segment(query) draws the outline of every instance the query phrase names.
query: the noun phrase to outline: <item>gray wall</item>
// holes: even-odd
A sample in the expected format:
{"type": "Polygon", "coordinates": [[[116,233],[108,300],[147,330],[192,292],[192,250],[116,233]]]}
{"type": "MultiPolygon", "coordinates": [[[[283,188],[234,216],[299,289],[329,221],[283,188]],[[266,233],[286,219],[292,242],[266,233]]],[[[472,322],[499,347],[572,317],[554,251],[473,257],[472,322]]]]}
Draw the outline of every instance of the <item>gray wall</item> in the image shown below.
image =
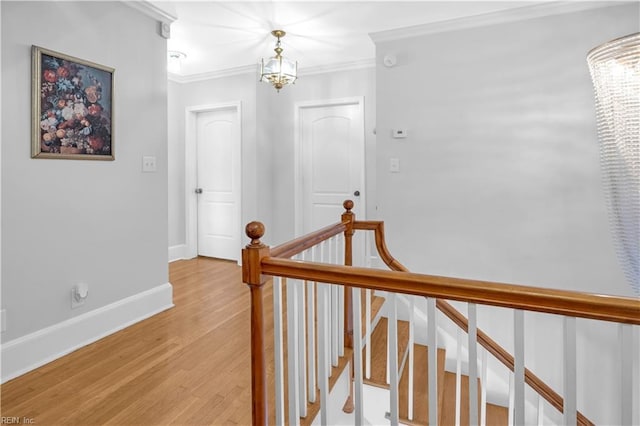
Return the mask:
{"type": "MultiPolygon", "coordinates": [[[[634,296],[617,261],[610,234],[601,182],[593,91],[585,56],[590,49],[613,38],[639,31],[639,4],[624,5],[412,37],[377,43],[377,164],[378,216],[386,221],[387,242],[393,255],[415,272],[627,296],[634,296]],[[390,136],[393,128],[407,128],[409,137],[398,141],[390,136]],[[381,62],[386,54],[397,55],[397,66],[387,69],[381,62]],[[400,158],[401,173],[389,173],[389,158],[400,158]]],[[[617,328],[605,324],[578,320],[578,408],[599,425],[620,423],[617,360],[617,328]]],[[[562,393],[562,318],[537,314],[526,314],[526,365],[556,390],[562,393]]],[[[508,350],[513,351],[512,314],[504,310],[480,308],[478,325],[508,350]]]]}
{"type": "MultiPolygon", "coordinates": [[[[295,103],[301,101],[331,99],[359,96],[364,96],[365,102],[366,151],[368,171],[367,184],[370,194],[374,193],[375,181],[375,138],[373,131],[375,120],[375,69],[363,69],[302,76],[294,86],[284,88],[278,93],[271,86],[257,81],[255,74],[251,73],[187,83],[169,82],[169,247],[185,244],[185,190],[184,186],[185,164],[184,126],[185,108],[201,105],[221,104],[238,101],[242,101],[243,205],[242,221],[243,225],[253,220],[261,220],[266,226],[265,241],[273,245],[294,237],[294,117],[295,103]]],[[[368,200],[370,210],[375,204],[371,195],[368,200]]]]}
{"type": "Polygon", "coordinates": [[[272,169],[273,203],[273,231],[269,239],[270,244],[285,242],[295,236],[294,215],[295,200],[294,139],[295,124],[294,117],[297,102],[336,99],[360,96],[364,97],[365,152],[366,172],[367,212],[370,216],[375,207],[375,136],[373,132],[375,125],[375,69],[371,68],[309,75],[302,75],[294,86],[285,88],[279,94],[271,87],[265,84],[259,85],[258,94],[261,103],[264,107],[259,109],[259,115],[264,114],[272,124],[270,128],[270,138],[273,165],[272,169]]]}
{"type": "Polygon", "coordinates": [[[607,8],[377,43],[378,186],[379,216],[386,220],[390,249],[413,270],[438,274],[623,295],[631,295],[617,262],[610,236],[600,178],[593,92],[585,55],[593,47],[612,38],[638,31],[638,3],[628,6],[607,8]],[[409,137],[401,141],[391,138],[391,128],[408,127],[409,137]],[[396,55],[399,63],[391,69],[382,66],[382,58],[390,52],[396,55]],[[390,158],[400,158],[401,173],[393,174],[388,172],[390,158]]]}
{"type": "Polygon", "coordinates": [[[2,1],[2,18],[2,307],[8,310],[8,330],[2,334],[3,342],[28,334],[168,282],[167,253],[167,160],[166,41],[157,34],[157,22],[119,2],[10,2],[2,1]],[[115,162],[30,159],[31,79],[31,44],[37,45],[115,68],[115,162]],[[70,289],[81,280],[89,285],[89,297],[84,306],[72,311],[70,307],[70,289]],[[157,156],[158,173],[141,173],[142,155],[157,156]]]}
{"type": "MultiPolygon", "coordinates": [[[[234,76],[188,83],[169,82],[168,98],[169,108],[168,130],[169,140],[169,247],[186,244],[185,202],[185,109],[189,107],[230,103],[240,101],[242,114],[242,224],[257,219],[259,211],[270,211],[269,207],[259,203],[256,190],[257,179],[264,167],[268,167],[270,163],[256,162],[259,155],[256,133],[256,110],[255,89],[256,79],[254,74],[242,74],[234,76]]],[[[195,193],[189,192],[187,195],[195,197],[195,193]]]]}

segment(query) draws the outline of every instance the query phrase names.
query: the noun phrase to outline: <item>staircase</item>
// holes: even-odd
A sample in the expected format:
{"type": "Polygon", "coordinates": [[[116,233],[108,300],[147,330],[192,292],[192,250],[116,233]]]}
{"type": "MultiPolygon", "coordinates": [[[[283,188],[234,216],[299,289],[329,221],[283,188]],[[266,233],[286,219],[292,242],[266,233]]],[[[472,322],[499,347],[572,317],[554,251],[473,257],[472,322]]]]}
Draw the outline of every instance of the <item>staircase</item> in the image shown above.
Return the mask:
{"type": "MultiPolygon", "coordinates": [[[[625,425],[637,424],[636,383],[627,373],[637,358],[634,327],[640,324],[640,301],[636,299],[492,282],[412,273],[390,255],[386,247],[383,221],[355,221],[352,201],[347,200],[339,222],[272,248],[259,241],[265,233],[264,224],[255,221],[247,225],[246,233],[252,242],[243,250],[243,279],[251,293],[252,421],[254,425],[268,424],[270,395],[275,395],[277,424],[300,424],[300,416],[315,424],[338,424],[329,419],[329,413],[341,413],[342,402],[331,401],[331,396],[347,401],[346,408],[355,407],[355,424],[369,424],[364,414],[391,406],[392,423],[399,424],[451,424],[483,423],[490,424],[525,424],[528,400],[524,392],[531,389],[538,400],[534,415],[538,423],[546,421],[550,407],[556,424],[593,425],[591,421],[578,411],[577,350],[577,319],[585,319],[616,324],[620,350],[620,374],[611,375],[624,397],[619,401],[589,401],[590,408],[619,406],[619,412],[605,413],[608,418],[625,425]],[[457,348],[462,349],[461,336],[466,333],[470,362],[469,374],[475,382],[479,376],[474,364],[480,352],[505,367],[509,382],[509,408],[476,403],[475,397],[484,399],[488,390],[469,385],[470,378],[444,371],[446,354],[442,350],[433,351],[413,340],[413,326],[397,320],[397,305],[390,304],[389,317],[398,329],[387,332],[387,319],[373,313],[361,322],[361,303],[350,303],[364,298],[357,288],[425,298],[429,344],[435,346],[439,327],[437,317],[443,315],[459,329],[457,348]],[[558,316],[563,336],[561,364],[564,396],[559,394],[525,366],[525,312],[534,312],[558,316]],[[513,355],[477,326],[477,306],[491,306],[511,309],[513,313],[513,355]],[[352,267],[352,238],[355,231],[372,231],[379,257],[390,270],[352,267]],[[274,358],[275,369],[267,364],[264,315],[272,301],[264,299],[269,277],[273,277],[274,358]],[[312,416],[317,406],[310,407],[307,402],[305,378],[322,404],[319,415],[312,416]],[[387,384],[387,340],[394,345],[389,363],[394,367],[389,375],[393,386],[387,384]],[[368,408],[365,388],[383,399],[374,399],[377,405],[368,408]],[[448,300],[467,303],[467,314],[463,316],[448,300]],[[287,304],[283,304],[281,280],[292,279],[287,285],[287,304]],[[340,376],[332,393],[329,376],[340,376]],[[426,395],[428,384],[437,395],[426,395]],[[347,363],[351,358],[348,348],[353,348],[353,363],[347,363]],[[339,363],[337,358],[344,348],[344,359],[339,363]],[[428,412],[429,407],[437,407],[438,413],[428,412]],[[438,367],[426,364],[427,357],[438,367]],[[480,413],[470,413],[478,405],[480,413]],[[367,331],[361,334],[361,323],[367,331]],[[349,389],[356,389],[348,398],[349,389]],[[350,384],[352,376],[357,386],[350,384]]],[[[374,297],[374,307],[383,304],[374,297]]],[[[485,361],[481,377],[487,375],[485,361]]],[[[376,420],[374,424],[385,424],[385,420],[376,420]]],[[[354,424],[353,419],[340,424],[354,424]]],[[[416,313],[411,307],[410,318],[416,313]]],[[[458,372],[461,360],[458,355],[458,372]]]]}
{"type": "MultiPolygon", "coordinates": [[[[400,422],[409,425],[427,425],[429,416],[428,409],[428,375],[430,370],[427,359],[427,346],[417,343],[413,345],[414,352],[413,379],[413,414],[409,416],[409,373],[408,362],[409,322],[398,320],[398,357],[401,368],[399,384],[399,408],[400,422]],[[402,359],[408,360],[403,364],[402,359]]],[[[454,425],[456,418],[456,374],[445,370],[445,361],[446,353],[444,349],[438,349],[437,355],[438,409],[439,425],[454,425]]],[[[372,346],[371,377],[365,380],[365,384],[382,388],[389,389],[387,382],[387,341],[388,319],[383,317],[378,322],[372,334],[371,342],[372,346]]],[[[492,404],[487,404],[487,424],[494,425],[508,425],[508,408],[492,404]]],[[[468,393],[468,376],[461,375],[461,390],[460,425],[469,425],[468,412],[468,402],[464,400],[468,393]]]]}

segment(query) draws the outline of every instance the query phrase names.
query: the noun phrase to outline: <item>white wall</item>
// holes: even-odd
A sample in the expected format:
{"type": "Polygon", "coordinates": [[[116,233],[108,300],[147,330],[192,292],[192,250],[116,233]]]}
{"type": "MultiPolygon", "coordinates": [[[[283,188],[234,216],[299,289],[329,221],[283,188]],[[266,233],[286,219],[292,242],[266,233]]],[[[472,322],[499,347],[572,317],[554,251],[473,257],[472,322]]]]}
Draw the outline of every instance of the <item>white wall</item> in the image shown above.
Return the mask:
{"type": "MultiPolygon", "coordinates": [[[[366,157],[370,172],[366,179],[372,195],[375,187],[375,138],[373,131],[375,120],[375,72],[373,68],[301,76],[294,86],[284,88],[278,93],[269,85],[258,82],[255,74],[251,73],[187,83],[169,82],[169,247],[178,247],[185,244],[185,192],[184,185],[185,163],[184,158],[185,108],[201,105],[221,104],[238,101],[242,102],[243,202],[242,225],[254,220],[262,221],[266,227],[265,242],[274,245],[294,237],[294,104],[300,101],[365,96],[366,157]]],[[[369,196],[368,203],[372,205],[374,196],[369,196]]]]}
{"type": "Polygon", "coordinates": [[[367,214],[372,217],[375,204],[375,137],[374,133],[375,123],[375,71],[372,67],[362,69],[348,70],[301,76],[294,86],[284,88],[278,93],[269,85],[261,84],[258,89],[258,98],[262,107],[258,109],[258,114],[271,123],[269,136],[273,163],[272,171],[273,201],[273,230],[266,241],[273,245],[287,241],[295,236],[294,213],[295,207],[294,188],[295,181],[294,158],[295,104],[298,102],[335,99],[359,96],[364,96],[365,156],[366,168],[367,214]]]}
{"type": "MultiPolygon", "coordinates": [[[[115,304],[121,307],[133,300],[144,303],[148,294],[162,288],[159,303],[152,303],[131,316],[121,315],[100,322],[94,332],[101,334],[152,313],[171,306],[171,290],[168,281],[167,252],[167,123],[166,40],[157,34],[158,23],[120,2],[3,2],[2,7],[2,286],[2,307],[8,311],[8,330],[2,334],[4,379],[15,366],[6,364],[29,342],[33,343],[53,330],[80,323],[71,318],[97,318],[115,304]],[[91,161],[30,159],[31,81],[31,48],[33,44],[115,68],[114,101],[114,137],[115,161],[91,161]],[[84,306],[70,310],[70,289],[80,281],[89,284],[89,296],[84,306]],[[142,155],[155,155],[158,169],[156,173],[141,173],[142,155]]],[[[68,351],[72,347],[57,347],[58,353],[68,351]]],[[[41,355],[50,358],[56,354],[45,351],[41,355]]],[[[76,345],[82,343],[72,339],[65,344],[76,345]]]]}
{"type": "MultiPolygon", "coordinates": [[[[378,126],[377,166],[378,216],[385,220],[388,245],[394,256],[415,272],[627,296],[634,296],[617,261],[610,235],[600,175],[593,91],[585,56],[590,49],[610,39],[638,31],[640,23],[639,3],[623,5],[390,40],[377,39],[377,108],[378,126]],[[407,128],[409,137],[401,141],[391,138],[391,129],[407,128]],[[389,158],[400,158],[401,173],[388,173],[389,158]],[[381,64],[386,54],[397,55],[397,66],[388,68],[381,64]]],[[[589,321],[578,321],[579,408],[599,425],[619,423],[618,391],[611,373],[615,371],[617,333],[608,326],[589,321]],[[605,374],[595,373],[598,364],[605,374]]],[[[532,314],[526,316],[527,366],[562,393],[562,379],[558,363],[562,340],[559,320],[532,314]]],[[[479,324],[496,340],[511,352],[513,335],[511,314],[489,309],[479,309],[479,324]]]]}
{"type": "Polygon", "coordinates": [[[256,110],[255,91],[256,79],[254,74],[241,74],[236,76],[186,83],[170,82],[168,91],[169,113],[168,127],[169,139],[169,247],[176,247],[186,244],[185,201],[185,194],[189,197],[197,197],[190,188],[187,194],[185,190],[185,116],[187,108],[206,105],[219,105],[240,102],[242,114],[242,207],[241,220],[243,228],[245,224],[259,217],[259,212],[269,211],[269,205],[265,206],[257,196],[256,186],[258,178],[269,165],[269,161],[257,160],[261,154],[256,135],[256,110]]]}
{"type": "Polygon", "coordinates": [[[634,4],[423,36],[377,43],[378,187],[379,215],[386,220],[390,250],[413,271],[625,295],[630,295],[612,248],[600,178],[593,92],[585,57],[590,48],[612,38],[638,30],[638,5],[634,4]],[[403,141],[390,138],[391,128],[408,127],[409,137],[403,141]],[[380,64],[385,54],[395,53],[399,63],[391,69],[380,64]],[[387,170],[391,157],[400,158],[401,172],[394,175],[387,170]]]}

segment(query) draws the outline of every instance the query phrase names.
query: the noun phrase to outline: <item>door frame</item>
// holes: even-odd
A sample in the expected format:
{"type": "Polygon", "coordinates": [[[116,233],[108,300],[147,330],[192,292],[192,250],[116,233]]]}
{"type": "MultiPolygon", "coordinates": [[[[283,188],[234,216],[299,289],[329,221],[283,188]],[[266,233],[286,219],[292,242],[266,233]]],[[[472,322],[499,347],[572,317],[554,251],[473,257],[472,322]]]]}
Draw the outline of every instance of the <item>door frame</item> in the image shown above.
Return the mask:
{"type": "MultiPolygon", "coordinates": [[[[302,116],[301,111],[305,109],[346,105],[356,105],[362,121],[361,150],[362,154],[361,175],[362,188],[359,189],[361,192],[358,209],[362,215],[361,220],[366,218],[366,142],[364,108],[364,96],[356,96],[352,97],[320,100],[301,101],[295,103],[294,114],[294,174],[295,178],[294,199],[294,219],[295,233],[296,237],[303,235],[302,223],[303,211],[303,206],[302,159],[302,127],[301,122],[302,116]]],[[[339,219],[340,218],[336,218],[336,223],[339,219]]]]}
{"type": "MultiPolygon", "coordinates": [[[[242,224],[242,165],[243,161],[242,154],[242,144],[241,101],[224,103],[193,106],[185,108],[185,246],[186,244],[185,255],[187,259],[198,257],[198,237],[197,233],[198,215],[197,195],[195,191],[197,180],[197,114],[221,110],[235,109],[236,115],[236,129],[238,137],[240,156],[240,169],[237,173],[240,179],[239,183],[240,193],[237,200],[238,204],[238,223],[242,224]]],[[[239,229],[240,234],[238,245],[238,263],[241,264],[241,251],[242,233],[239,229]]]]}

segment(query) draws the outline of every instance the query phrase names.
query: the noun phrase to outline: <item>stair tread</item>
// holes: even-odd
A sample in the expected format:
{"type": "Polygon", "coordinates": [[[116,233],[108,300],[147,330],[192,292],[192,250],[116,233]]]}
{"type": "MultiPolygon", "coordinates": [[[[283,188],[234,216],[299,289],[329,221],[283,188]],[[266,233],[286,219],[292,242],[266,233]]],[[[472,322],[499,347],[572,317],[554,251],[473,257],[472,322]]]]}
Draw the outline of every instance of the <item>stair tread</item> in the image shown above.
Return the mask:
{"type": "MultiPolygon", "coordinates": [[[[387,388],[389,387],[386,380],[387,366],[387,333],[388,321],[386,317],[382,317],[373,331],[371,338],[371,351],[372,355],[371,362],[371,378],[363,380],[365,383],[375,386],[387,388]]],[[[408,345],[409,333],[409,324],[407,321],[397,320],[398,352],[398,363],[400,364],[408,345]]]]}
{"type": "MultiPolygon", "coordinates": [[[[409,397],[408,392],[409,370],[408,366],[405,366],[399,384],[399,414],[400,418],[403,423],[419,424],[427,424],[429,416],[428,401],[429,396],[428,387],[428,376],[429,372],[428,359],[428,347],[420,344],[414,344],[414,380],[413,387],[414,391],[413,404],[413,416],[410,421],[408,417],[408,403],[409,397]]],[[[437,369],[438,395],[439,406],[443,394],[445,357],[446,351],[443,349],[438,349],[437,354],[437,369]]]]}
{"type": "MultiPolygon", "coordinates": [[[[455,410],[456,388],[456,374],[451,372],[445,372],[444,385],[444,395],[443,404],[441,404],[440,419],[440,424],[447,425],[455,424],[455,410]]],[[[486,424],[495,425],[507,425],[508,421],[508,408],[492,404],[487,404],[487,415],[486,424]]],[[[468,395],[469,383],[469,376],[461,375],[461,406],[460,425],[469,425],[469,409],[468,399],[463,396],[468,395]]],[[[478,405],[480,405],[480,393],[478,396],[478,405]]]]}

